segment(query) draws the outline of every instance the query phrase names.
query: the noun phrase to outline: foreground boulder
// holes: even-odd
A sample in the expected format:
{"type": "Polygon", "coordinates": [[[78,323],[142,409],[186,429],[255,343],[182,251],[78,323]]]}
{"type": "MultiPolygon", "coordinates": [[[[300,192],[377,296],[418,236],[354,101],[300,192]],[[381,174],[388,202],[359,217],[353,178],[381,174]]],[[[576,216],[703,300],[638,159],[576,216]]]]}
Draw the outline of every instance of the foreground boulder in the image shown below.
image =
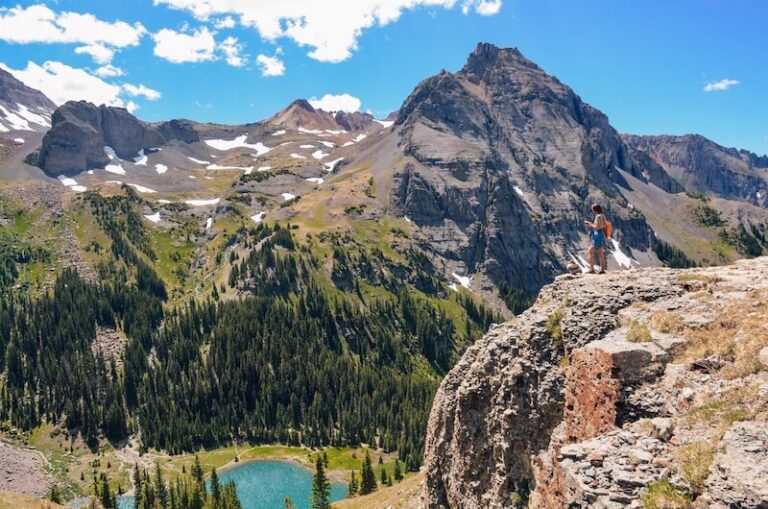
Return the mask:
{"type": "Polygon", "coordinates": [[[495,327],[469,350],[444,380],[436,396],[429,422],[426,449],[426,501],[429,508],[499,508],[531,506],[549,508],[609,508],[650,506],[685,507],[768,507],[768,493],[755,473],[767,471],[768,370],[758,356],[768,343],[765,319],[768,314],[768,257],[740,262],[733,266],[690,270],[644,269],[599,276],[562,276],[543,290],[532,308],[514,320],[495,327]]]}

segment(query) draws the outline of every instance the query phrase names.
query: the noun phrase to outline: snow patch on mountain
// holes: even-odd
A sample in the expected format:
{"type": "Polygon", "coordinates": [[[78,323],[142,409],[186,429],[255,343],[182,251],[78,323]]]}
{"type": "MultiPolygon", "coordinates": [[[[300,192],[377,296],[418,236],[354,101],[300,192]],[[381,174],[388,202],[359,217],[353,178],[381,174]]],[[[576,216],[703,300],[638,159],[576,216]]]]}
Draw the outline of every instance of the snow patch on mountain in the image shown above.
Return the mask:
{"type": "Polygon", "coordinates": [[[168,168],[166,165],[160,164],[156,164],[155,167],[156,172],[159,174],[163,174],[167,172],[168,168]]]}
{"type": "Polygon", "coordinates": [[[161,220],[160,213],[159,211],[149,215],[144,215],[145,218],[150,221],[154,223],[158,223],[161,220]]]}
{"type": "Polygon", "coordinates": [[[205,165],[212,164],[210,161],[207,161],[194,158],[195,157],[188,156],[188,159],[193,162],[197,164],[205,165]]]}
{"type": "Polygon", "coordinates": [[[253,144],[246,143],[247,135],[242,135],[232,140],[214,139],[204,141],[209,146],[217,150],[225,151],[237,148],[245,148],[255,150],[259,156],[267,153],[273,149],[260,142],[253,144]]]}
{"type": "Polygon", "coordinates": [[[147,164],[148,158],[145,154],[144,149],[141,149],[138,154],[136,158],[134,158],[134,163],[135,165],[139,165],[146,166],[147,164]]]}
{"type": "Polygon", "coordinates": [[[185,201],[186,204],[192,206],[207,206],[219,204],[220,198],[215,198],[213,199],[194,199],[185,201]]]}
{"type": "Polygon", "coordinates": [[[466,276],[462,276],[454,272],[452,275],[457,281],[460,285],[467,289],[470,289],[470,285],[471,281],[470,277],[466,276]]]}
{"type": "Polygon", "coordinates": [[[343,158],[338,158],[338,159],[325,163],[324,162],[324,167],[327,172],[332,172],[338,164],[339,163],[345,159],[343,158]]]}
{"type": "Polygon", "coordinates": [[[126,172],[122,166],[123,165],[117,164],[110,164],[105,166],[104,170],[110,173],[121,175],[126,175],[126,172]]]}
{"type": "Polygon", "coordinates": [[[287,193],[281,193],[281,195],[285,201],[289,201],[295,199],[296,197],[296,195],[289,193],[285,192],[287,193]]]}

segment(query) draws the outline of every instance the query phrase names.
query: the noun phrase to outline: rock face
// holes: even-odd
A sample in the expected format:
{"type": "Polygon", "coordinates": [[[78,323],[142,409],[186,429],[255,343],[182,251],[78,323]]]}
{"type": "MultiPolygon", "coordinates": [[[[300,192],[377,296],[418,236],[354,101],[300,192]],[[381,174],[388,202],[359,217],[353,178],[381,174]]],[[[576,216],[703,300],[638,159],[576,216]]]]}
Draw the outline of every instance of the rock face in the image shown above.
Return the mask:
{"type": "Polygon", "coordinates": [[[681,188],[656,164],[637,165],[632,153],[603,113],[583,102],[570,88],[546,73],[515,49],[501,49],[481,43],[458,73],[443,72],[422,82],[400,108],[395,126],[403,159],[396,167],[391,200],[392,210],[413,220],[435,251],[445,258],[456,260],[465,272],[485,274],[493,282],[533,291],[552,279],[581,247],[586,231],[583,225],[592,203],[601,203],[606,209],[624,244],[630,250],[649,251],[653,235],[643,218],[622,196],[623,172],[675,192],[681,188]]]}
{"type": "Polygon", "coordinates": [[[747,151],[725,148],[699,135],[673,136],[639,136],[625,135],[624,140],[633,148],[647,155],[690,192],[710,193],[723,198],[748,202],[763,207],[768,207],[768,156],[759,156],[747,151]]]}
{"type": "Polygon", "coordinates": [[[768,494],[759,474],[768,468],[765,431],[768,427],[768,367],[754,360],[768,342],[763,322],[768,305],[768,283],[762,275],[768,268],[768,258],[758,258],[727,267],[678,271],[667,269],[641,269],[605,276],[562,276],[543,289],[533,307],[512,321],[495,327],[467,351],[440,386],[430,416],[425,456],[427,508],[508,508],[525,506],[549,508],[604,508],[641,507],[643,499],[668,502],[673,495],[701,507],[768,507],[768,494]],[[698,357],[713,352],[701,345],[711,341],[719,363],[705,362],[698,357]]]}
{"type": "Polygon", "coordinates": [[[106,106],[97,106],[84,101],[70,101],[58,108],[53,115],[51,128],[44,137],[40,151],[31,155],[30,162],[37,165],[50,175],[73,175],[86,170],[96,168],[103,168],[110,160],[104,147],[111,147],[120,159],[135,159],[141,150],[147,150],[164,144],[174,139],[182,141],[195,140],[194,127],[179,121],[173,121],[162,124],[156,129],[140,121],[125,109],[106,106]]]}
{"type": "Polygon", "coordinates": [[[34,131],[43,131],[49,127],[51,115],[56,108],[55,104],[41,92],[27,86],[4,70],[0,68],[0,133],[29,130],[34,131]]]}

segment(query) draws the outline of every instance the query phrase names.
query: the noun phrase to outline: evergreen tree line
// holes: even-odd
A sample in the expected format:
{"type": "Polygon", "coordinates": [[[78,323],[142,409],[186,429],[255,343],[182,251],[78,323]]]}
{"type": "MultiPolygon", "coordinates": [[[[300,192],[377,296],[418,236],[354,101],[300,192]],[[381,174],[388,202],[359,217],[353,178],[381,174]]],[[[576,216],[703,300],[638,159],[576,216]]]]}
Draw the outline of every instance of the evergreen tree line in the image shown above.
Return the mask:
{"type": "Polygon", "coordinates": [[[165,307],[167,293],[162,280],[145,260],[155,258],[148,236],[133,205],[141,199],[129,190],[126,195],[107,198],[88,192],[84,198],[112,243],[109,257],[98,266],[99,283],[85,282],[72,270],[64,270],[50,292],[37,298],[21,294],[0,295],[0,367],[5,379],[0,388],[0,418],[26,430],[47,421],[80,431],[92,447],[101,435],[116,442],[141,429],[142,445],[174,453],[225,444],[233,440],[313,446],[366,444],[397,452],[408,470],[420,466],[427,416],[440,378],[456,360],[463,349],[485,331],[496,317],[466,296],[459,301],[466,315],[458,324],[435,299],[408,287],[389,297],[366,301],[358,295],[333,293],[318,283],[319,262],[305,245],[298,246],[288,228],[261,226],[249,232],[252,249],[243,260],[234,260],[238,273],[232,283],[250,296],[224,302],[192,299],[184,305],[165,307]],[[120,330],[128,339],[120,368],[114,359],[103,359],[93,347],[98,326],[120,330]]]}

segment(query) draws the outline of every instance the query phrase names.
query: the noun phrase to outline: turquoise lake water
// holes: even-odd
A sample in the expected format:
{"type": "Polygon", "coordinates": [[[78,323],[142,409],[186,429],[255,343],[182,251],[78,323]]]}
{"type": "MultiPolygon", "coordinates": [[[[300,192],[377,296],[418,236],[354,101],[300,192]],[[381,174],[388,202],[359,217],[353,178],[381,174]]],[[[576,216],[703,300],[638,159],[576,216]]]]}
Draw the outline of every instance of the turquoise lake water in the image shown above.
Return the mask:
{"type": "MultiPolygon", "coordinates": [[[[237,492],[244,509],[283,509],[285,496],[291,497],[297,509],[311,509],[310,498],[313,472],[307,468],[287,462],[270,460],[245,463],[219,474],[222,484],[233,480],[236,484],[237,492]]],[[[347,487],[342,484],[333,484],[331,491],[331,501],[338,501],[346,497],[347,487]]],[[[123,497],[119,502],[120,509],[133,509],[133,497],[123,497]]]]}

